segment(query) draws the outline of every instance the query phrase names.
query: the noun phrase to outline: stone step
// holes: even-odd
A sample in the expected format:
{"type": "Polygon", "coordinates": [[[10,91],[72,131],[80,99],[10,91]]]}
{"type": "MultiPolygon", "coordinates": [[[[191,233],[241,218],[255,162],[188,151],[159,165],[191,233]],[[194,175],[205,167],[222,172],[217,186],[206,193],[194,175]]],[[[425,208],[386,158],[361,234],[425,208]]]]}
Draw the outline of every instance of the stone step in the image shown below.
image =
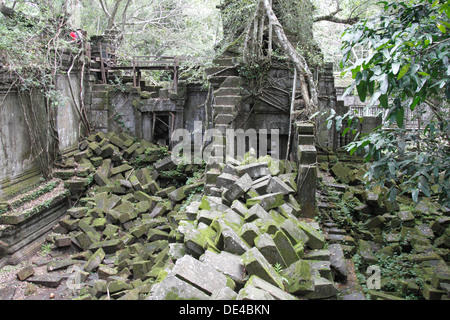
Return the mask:
{"type": "Polygon", "coordinates": [[[323,224],[326,228],[333,228],[338,227],[338,223],[337,225],[336,223],[332,221],[328,221],[323,224]]]}
{"type": "Polygon", "coordinates": [[[231,68],[227,66],[223,67],[224,66],[220,66],[218,67],[212,67],[205,69],[205,73],[209,76],[215,75],[220,76],[237,76],[238,74],[237,70],[235,68],[231,68]]]}
{"type": "Polygon", "coordinates": [[[237,64],[237,58],[235,57],[230,56],[228,57],[220,57],[213,60],[213,63],[217,65],[225,67],[226,66],[233,66],[237,64]]]}
{"type": "Polygon", "coordinates": [[[105,84],[93,84],[92,88],[92,92],[98,92],[107,91],[107,85],[105,84]]]}
{"type": "Polygon", "coordinates": [[[221,85],[222,88],[224,88],[235,87],[233,88],[240,87],[242,84],[242,77],[238,76],[230,76],[226,78],[221,85]]]}
{"type": "Polygon", "coordinates": [[[225,105],[227,106],[232,105],[236,106],[241,104],[242,98],[241,96],[218,96],[220,97],[215,97],[215,105],[225,105]]]}
{"type": "Polygon", "coordinates": [[[217,124],[229,124],[233,122],[235,118],[235,116],[234,115],[224,114],[218,114],[214,119],[214,123],[217,124]]]}
{"type": "Polygon", "coordinates": [[[36,199],[28,204],[15,210],[10,211],[0,216],[0,224],[11,225],[16,225],[25,221],[30,220],[33,216],[38,215],[42,212],[46,210],[50,207],[63,201],[67,201],[68,194],[66,190],[62,188],[56,188],[51,194],[47,195],[41,197],[36,199]]]}
{"type": "Polygon", "coordinates": [[[226,130],[232,128],[232,126],[228,124],[225,124],[215,123],[214,128],[215,129],[219,130],[222,134],[224,137],[226,134],[226,130]]]}
{"type": "Polygon", "coordinates": [[[338,227],[335,227],[331,228],[324,228],[324,231],[329,234],[332,235],[330,234],[339,235],[347,235],[347,232],[345,230],[337,228],[338,227]]]}
{"type": "Polygon", "coordinates": [[[237,108],[233,105],[213,105],[213,117],[214,117],[220,114],[226,114],[235,115],[236,109],[237,108]]]}
{"type": "Polygon", "coordinates": [[[240,94],[241,90],[240,88],[236,87],[230,87],[226,88],[219,88],[218,90],[214,91],[214,95],[215,97],[222,96],[236,96],[240,94]]]}
{"type": "Polygon", "coordinates": [[[347,235],[337,234],[325,234],[325,240],[331,243],[335,243],[339,244],[344,245],[356,246],[356,243],[353,237],[347,235]]]}
{"type": "MultiPolygon", "coordinates": [[[[48,195],[52,192],[57,192],[57,190],[65,190],[61,179],[57,178],[52,179],[52,180],[38,186],[24,193],[20,194],[15,197],[10,199],[6,202],[0,202],[0,220],[1,222],[3,217],[9,215],[13,215],[17,212],[20,212],[28,209],[35,205],[38,205],[48,199],[48,195]]],[[[71,171],[72,177],[75,173],[71,171]]]]}
{"type": "Polygon", "coordinates": [[[298,144],[301,145],[314,145],[315,141],[315,139],[314,135],[298,135],[298,144]]]}
{"type": "Polygon", "coordinates": [[[241,55],[240,51],[239,54],[236,49],[232,48],[229,47],[226,51],[225,50],[221,56],[221,57],[234,58],[238,58],[236,57],[242,56],[241,55]]]}
{"type": "Polygon", "coordinates": [[[209,83],[210,82],[213,87],[219,87],[224,83],[227,78],[228,80],[228,76],[209,76],[208,79],[209,83]]]}
{"type": "Polygon", "coordinates": [[[107,99],[108,97],[108,91],[104,90],[100,91],[92,91],[91,96],[92,98],[97,99],[97,98],[100,99],[107,99]]]}

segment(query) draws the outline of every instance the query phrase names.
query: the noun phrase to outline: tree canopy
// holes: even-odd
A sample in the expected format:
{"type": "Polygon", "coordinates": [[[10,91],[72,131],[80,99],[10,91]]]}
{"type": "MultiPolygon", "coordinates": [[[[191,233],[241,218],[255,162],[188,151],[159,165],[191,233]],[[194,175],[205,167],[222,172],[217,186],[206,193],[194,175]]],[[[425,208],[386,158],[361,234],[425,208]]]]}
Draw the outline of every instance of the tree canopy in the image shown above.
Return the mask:
{"type": "MultiPolygon", "coordinates": [[[[355,89],[362,101],[370,99],[367,108],[378,103],[385,110],[383,126],[368,135],[360,136],[346,147],[351,153],[364,152],[366,161],[373,161],[369,171],[369,178],[380,185],[389,187],[392,201],[399,192],[410,193],[416,202],[423,196],[438,196],[442,203],[449,204],[450,194],[450,127],[449,123],[450,69],[449,61],[450,53],[450,5],[448,1],[419,0],[414,2],[382,2],[383,10],[380,15],[366,19],[348,28],[343,36],[343,59],[341,63],[345,73],[351,73],[354,80],[345,95],[355,89]],[[351,62],[349,58],[352,49],[359,45],[367,47],[371,53],[367,57],[351,62]],[[421,118],[422,124],[419,130],[408,130],[406,126],[406,113],[411,113],[414,119],[421,118]],[[428,114],[424,114],[425,110],[429,110],[428,114]]],[[[354,128],[359,119],[349,113],[335,118],[339,130],[345,118],[350,126],[343,132],[345,133],[354,128]]]]}

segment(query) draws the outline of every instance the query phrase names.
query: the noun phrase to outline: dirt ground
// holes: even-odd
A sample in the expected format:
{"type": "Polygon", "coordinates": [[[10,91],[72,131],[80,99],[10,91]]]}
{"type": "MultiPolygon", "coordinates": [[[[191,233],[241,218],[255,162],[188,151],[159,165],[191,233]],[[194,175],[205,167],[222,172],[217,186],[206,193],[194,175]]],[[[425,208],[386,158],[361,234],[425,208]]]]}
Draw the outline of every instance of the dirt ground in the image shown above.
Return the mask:
{"type": "Polygon", "coordinates": [[[67,269],[52,271],[47,271],[47,263],[61,259],[69,258],[72,250],[63,250],[59,249],[56,251],[46,252],[41,250],[30,258],[14,266],[8,264],[0,269],[0,300],[70,300],[74,298],[74,294],[67,286],[67,282],[70,276],[67,269]],[[44,285],[33,283],[33,276],[48,276],[55,277],[62,276],[60,284],[55,288],[48,287],[44,285]],[[32,266],[35,272],[34,275],[22,281],[18,279],[17,272],[28,266],[32,266]]]}

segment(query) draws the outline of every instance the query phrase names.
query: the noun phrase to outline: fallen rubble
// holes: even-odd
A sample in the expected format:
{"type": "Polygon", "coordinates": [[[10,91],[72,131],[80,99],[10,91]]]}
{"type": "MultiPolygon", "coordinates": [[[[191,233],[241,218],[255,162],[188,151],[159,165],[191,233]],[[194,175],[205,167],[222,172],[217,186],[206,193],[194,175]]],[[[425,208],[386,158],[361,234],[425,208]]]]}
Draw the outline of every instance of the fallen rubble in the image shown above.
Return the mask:
{"type": "Polygon", "coordinates": [[[147,299],[161,300],[166,298],[235,299],[279,299],[283,300],[304,299],[323,299],[336,298],[337,292],[329,262],[330,255],[313,255],[318,250],[328,251],[324,248],[324,236],[317,223],[312,220],[301,219],[301,208],[294,196],[296,188],[296,174],[292,165],[286,166],[280,161],[275,175],[271,174],[268,162],[273,160],[267,157],[261,158],[248,157],[243,163],[229,163],[219,168],[211,168],[206,174],[206,180],[211,187],[210,195],[200,195],[187,206],[177,229],[183,236],[182,249],[188,254],[166,266],[164,270],[165,278],[153,286],[147,299]],[[306,254],[310,254],[310,259],[303,259],[306,254]]]}
{"type": "Polygon", "coordinates": [[[259,159],[249,156],[241,163],[234,162],[207,170],[204,176],[197,174],[183,183],[161,172],[180,171],[161,148],[133,138],[125,134],[97,133],[81,142],[79,151],[66,161],[74,166],[59,170],[55,175],[65,179],[65,184],[75,204],[47,237],[54,250],[75,249],[69,258],[53,261],[47,264],[48,276],[57,270],[68,271],[64,276],[57,276],[55,281],[39,279],[29,270],[24,270],[23,280],[56,285],[68,280],[78,299],[243,299],[336,299],[338,291],[334,282],[329,252],[325,247],[325,237],[315,220],[301,218],[301,208],[295,197],[297,186],[295,164],[276,161],[267,156],[259,159]],[[206,186],[209,192],[202,192],[206,186]]]}
{"type": "MultiPolygon", "coordinates": [[[[401,299],[428,300],[449,300],[450,270],[448,266],[450,249],[450,209],[440,205],[436,199],[426,198],[415,204],[408,193],[397,195],[395,202],[389,200],[387,188],[375,187],[367,190],[365,183],[365,170],[363,164],[347,162],[338,162],[331,164],[323,163],[319,166],[320,170],[318,213],[317,220],[324,226],[325,238],[329,244],[328,249],[354,263],[361,289],[368,299],[397,300],[401,299]],[[372,288],[367,285],[368,278],[367,271],[372,265],[380,269],[379,288],[372,288]],[[338,252],[334,248],[338,244],[343,250],[338,252]]],[[[335,263],[336,278],[344,278],[346,270],[341,263],[335,263]]]]}

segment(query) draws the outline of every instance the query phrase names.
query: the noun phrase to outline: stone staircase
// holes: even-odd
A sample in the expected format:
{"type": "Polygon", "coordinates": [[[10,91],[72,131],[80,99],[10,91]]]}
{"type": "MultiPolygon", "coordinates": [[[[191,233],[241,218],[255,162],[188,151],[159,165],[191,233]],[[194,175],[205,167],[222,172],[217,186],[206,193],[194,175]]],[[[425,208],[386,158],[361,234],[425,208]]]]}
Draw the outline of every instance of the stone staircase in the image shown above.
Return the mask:
{"type": "Polygon", "coordinates": [[[69,193],[61,179],[55,178],[50,181],[44,183],[36,187],[5,202],[0,203],[0,240],[8,245],[8,255],[0,259],[0,267],[6,264],[11,264],[15,265],[36,252],[45,240],[46,235],[54,225],[65,213],[69,205],[68,197],[69,193]]]}
{"type": "Polygon", "coordinates": [[[214,136],[213,145],[214,150],[218,150],[218,148],[222,148],[222,154],[214,154],[210,161],[214,163],[208,164],[206,174],[205,193],[210,194],[212,189],[214,189],[218,175],[218,164],[223,163],[226,155],[225,144],[226,140],[225,138],[226,130],[233,128],[234,121],[238,113],[238,110],[242,100],[241,93],[242,78],[239,75],[237,68],[237,54],[227,51],[220,57],[215,59],[213,62],[216,66],[207,69],[206,73],[210,82],[214,89],[214,95],[212,109],[213,126],[221,132],[221,135],[214,136]]]}
{"type": "Polygon", "coordinates": [[[212,106],[214,127],[220,130],[224,134],[227,128],[231,128],[234,120],[237,114],[237,110],[241,102],[241,88],[242,80],[238,73],[237,66],[237,57],[232,53],[227,51],[221,57],[214,60],[213,63],[217,66],[207,69],[206,71],[209,80],[214,89],[214,101],[212,106]]]}

